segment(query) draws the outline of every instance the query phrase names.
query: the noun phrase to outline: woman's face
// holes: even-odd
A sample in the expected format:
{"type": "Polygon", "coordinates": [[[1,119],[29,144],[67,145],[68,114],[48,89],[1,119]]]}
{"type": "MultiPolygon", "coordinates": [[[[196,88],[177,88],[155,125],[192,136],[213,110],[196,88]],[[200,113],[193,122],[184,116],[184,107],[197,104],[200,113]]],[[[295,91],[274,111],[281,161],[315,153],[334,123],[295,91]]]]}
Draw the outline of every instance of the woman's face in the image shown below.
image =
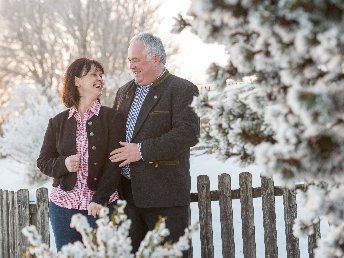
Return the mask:
{"type": "Polygon", "coordinates": [[[101,95],[104,84],[104,81],[102,77],[103,75],[101,71],[94,66],[92,66],[90,70],[87,74],[80,77],[75,77],[75,84],[77,87],[81,98],[87,98],[96,99],[100,97],[101,95]]]}

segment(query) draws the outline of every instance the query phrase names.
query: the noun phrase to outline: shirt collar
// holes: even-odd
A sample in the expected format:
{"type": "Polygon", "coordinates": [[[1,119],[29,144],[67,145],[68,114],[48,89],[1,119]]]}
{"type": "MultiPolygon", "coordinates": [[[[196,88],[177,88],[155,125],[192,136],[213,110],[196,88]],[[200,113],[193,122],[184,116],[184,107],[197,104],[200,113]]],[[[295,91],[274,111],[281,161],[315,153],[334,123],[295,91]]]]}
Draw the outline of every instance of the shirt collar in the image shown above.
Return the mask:
{"type": "Polygon", "coordinates": [[[135,81],[137,87],[141,88],[142,87],[147,87],[147,88],[151,86],[164,75],[167,70],[164,66],[164,68],[162,72],[154,81],[147,85],[140,85],[142,86],[138,85],[135,81]]]}
{"type": "MultiPolygon", "coordinates": [[[[101,105],[98,99],[94,101],[86,112],[87,113],[90,115],[99,115],[101,105]]],[[[74,114],[78,112],[76,106],[71,106],[73,107],[69,108],[69,112],[68,119],[70,119],[74,114]]]]}

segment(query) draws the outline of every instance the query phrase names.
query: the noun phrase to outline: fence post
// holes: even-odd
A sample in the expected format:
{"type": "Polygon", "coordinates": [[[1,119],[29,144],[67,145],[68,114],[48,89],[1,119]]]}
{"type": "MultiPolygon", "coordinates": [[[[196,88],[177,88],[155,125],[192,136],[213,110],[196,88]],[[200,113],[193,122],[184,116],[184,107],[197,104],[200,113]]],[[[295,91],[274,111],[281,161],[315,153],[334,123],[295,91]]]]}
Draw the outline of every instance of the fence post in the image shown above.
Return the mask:
{"type": "Polygon", "coordinates": [[[40,188],[36,190],[36,194],[37,202],[36,200],[37,210],[37,229],[39,233],[42,237],[42,242],[48,245],[49,246],[50,239],[49,228],[48,207],[48,192],[47,188],[40,188]]]}
{"type": "Polygon", "coordinates": [[[240,174],[239,178],[240,190],[241,214],[242,222],[242,228],[243,246],[244,258],[255,258],[256,256],[255,230],[254,219],[254,211],[252,193],[252,176],[249,172],[244,172],[240,174]]]}
{"type": "Polygon", "coordinates": [[[3,195],[4,191],[0,189],[0,257],[5,257],[4,248],[4,243],[5,239],[4,228],[3,212],[5,208],[4,209],[3,202],[3,195]]]}
{"type": "Polygon", "coordinates": [[[223,258],[235,258],[235,248],[234,235],[233,218],[233,214],[231,194],[231,177],[227,174],[222,174],[218,176],[218,184],[219,198],[221,230],[222,246],[222,252],[223,258]]]}
{"type": "Polygon", "coordinates": [[[294,222],[297,216],[296,194],[294,190],[284,189],[283,193],[284,213],[285,227],[286,241],[286,245],[287,257],[290,258],[299,258],[300,256],[299,245],[299,239],[294,236],[293,233],[293,228],[294,222]]]}
{"type": "Polygon", "coordinates": [[[8,228],[9,248],[9,257],[15,257],[16,241],[16,222],[15,218],[17,214],[15,213],[16,209],[16,205],[14,202],[14,193],[13,191],[9,191],[8,194],[8,220],[9,224],[8,228]]]}
{"type": "Polygon", "coordinates": [[[9,252],[8,233],[9,222],[8,219],[8,191],[6,190],[3,191],[2,206],[2,231],[1,233],[5,239],[5,241],[3,241],[3,257],[9,257],[9,252]]]}
{"type": "MultiPolygon", "coordinates": [[[[193,258],[193,248],[192,241],[192,237],[191,235],[190,242],[190,247],[188,251],[188,258],[193,258]]],[[[188,225],[191,225],[191,202],[188,209],[188,225]]]]}
{"type": "Polygon", "coordinates": [[[308,248],[309,258],[314,258],[314,250],[317,246],[317,240],[321,238],[320,227],[320,221],[316,222],[318,223],[313,224],[314,233],[308,237],[308,248]]]}
{"type": "Polygon", "coordinates": [[[272,179],[267,177],[261,177],[261,188],[262,202],[263,220],[264,232],[265,254],[265,258],[278,258],[277,234],[276,225],[275,201],[274,190],[274,183],[272,179]]]}
{"type": "Polygon", "coordinates": [[[210,182],[208,176],[201,175],[197,177],[197,185],[199,197],[199,203],[198,201],[199,210],[200,230],[201,250],[201,254],[202,258],[213,258],[214,256],[213,236],[212,223],[211,203],[210,194],[210,182]]]}
{"type": "Polygon", "coordinates": [[[26,248],[28,244],[28,242],[26,238],[22,233],[21,231],[24,227],[29,226],[30,217],[29,210],[29,191],[26,189],[19,189],[17,193],[17,197],[18,217],[17,238],[18,243],[17,248],[17,253],[19,257],[26,251],[26,248]]]}

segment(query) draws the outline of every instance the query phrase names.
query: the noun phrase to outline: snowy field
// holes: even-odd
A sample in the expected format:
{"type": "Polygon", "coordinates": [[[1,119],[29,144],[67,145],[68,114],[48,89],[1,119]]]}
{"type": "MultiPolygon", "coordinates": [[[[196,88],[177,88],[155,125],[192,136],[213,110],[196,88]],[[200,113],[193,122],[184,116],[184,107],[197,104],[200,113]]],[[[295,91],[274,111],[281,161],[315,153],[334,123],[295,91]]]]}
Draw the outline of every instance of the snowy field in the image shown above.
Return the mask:
{"type": "MultiPolygon", "coordinates": [[[[230,174],[232,182],[232,189],[239,188],[239,176],[240,172],[251,172],[253,176],[253,187],[260,186],[260,173],[259,168],[252,166],[242,168],[234,164],[230,161],[222,162],[218,160],[213,155],[201,154],[203,155],[193,153],[191,157],[192,192],[197,192],[197,175],[209,175],[211,190],[216,190],[218,182],[218,175],[225,173],[230,174]]],[[[24,170],[20,165],[9,159],[0,159],[0,189],[9,190],[17,190],[23,188],[28,188],[20,172],[24,170]]],[[[261,198],[254,200],[255,216],[256,240],[257,258],[265,257],[264,253],[263,224],[261,208],[261,198]]],[[[286,257],[283,212],[283,201],[282,197],[276,197],[277,225],[277,232],[279,241],[278,245],[279,253],[278,257],[286,257]]],[[[220,219],[218,202],[212,202],[212,209],[214,248],[215,258],[222,257],[220,225],[220,219]]],[[[239,200],[233,200],[233,211],[234,223],[236,250],[236,257],[243,257],[241,233],[241,223],[240,204],[239,200]]],[[[200,249],[199,232],[193,235],[194,258],[201,257],[200,249]]],[[[300,239],[301,257],[308,257],[307,250],[307,239],[300,239]]],[[[197,203],[192,203],[191,207],[192,217],[192,221],[198,220],[198,207],[197,203]]],[[[34,199],[35,189],[43,186],[50,189],[50,182],[41,185],[37,185],[30,188],[30,199],[34,199]]],[[[51,233],[51,245],[54,249],[53,235],[51,233]]]]}

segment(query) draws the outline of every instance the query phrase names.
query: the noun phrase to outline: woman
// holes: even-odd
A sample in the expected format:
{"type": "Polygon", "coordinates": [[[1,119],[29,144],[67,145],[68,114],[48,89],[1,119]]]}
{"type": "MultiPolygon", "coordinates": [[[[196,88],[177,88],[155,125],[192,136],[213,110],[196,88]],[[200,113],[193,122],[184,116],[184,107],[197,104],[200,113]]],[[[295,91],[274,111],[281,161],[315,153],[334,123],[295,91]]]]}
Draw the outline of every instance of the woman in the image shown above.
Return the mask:
{"type": "Polygon", "coordinates": [[[52,228],[54,233],[57,251],[61,249],[63,245],[77,241],[81,241],[81,235],[74,229],[70,228],[71,217],[76,213],[80,213],[86,216],[91,226],[96,227],[95,218],[103,204],[110,207],[118,199],[117,188],[120,178],[120,170],[118,164],[113,164],[109,159],[109,153],[115,148],[120,147],[119,142],[125,139],[123,115],[111,108],[100,105],[99,99],[104,83],[102,76],[104,72],[102,65],[96,61],[85,58],[80,58],[71,63],[66,71],[62,87],[62,99],[68,110],[62,112],[50,119],[41,150],[37,163],[38,168],[45,174],[54,178],[52,191],[50,195],[49,212],[52,228]]]}

